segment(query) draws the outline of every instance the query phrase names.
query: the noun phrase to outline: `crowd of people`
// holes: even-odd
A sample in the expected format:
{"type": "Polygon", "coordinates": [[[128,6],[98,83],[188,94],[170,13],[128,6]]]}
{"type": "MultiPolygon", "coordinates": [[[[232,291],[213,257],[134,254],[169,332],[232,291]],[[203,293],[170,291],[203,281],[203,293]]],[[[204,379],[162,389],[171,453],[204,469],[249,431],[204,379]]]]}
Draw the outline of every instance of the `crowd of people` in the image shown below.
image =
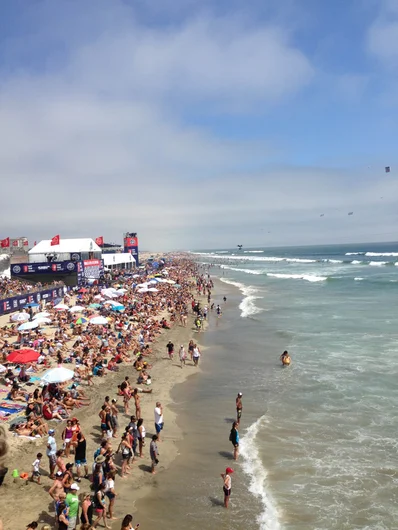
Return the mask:
{"type": "Polygon", "coordinates": [[[57,282],[50,284],[34,283],[17,279],[10,279],[4,276],[0,278],[0,299],[4,299],[14,297],[19,295],[30,294],[41,290],[54,285],[58,286],[64,284],[61,282],[57,282]]]}
{"type": "MultiPolygon", "coordinates": [[[[39,309],[51,323],[51,329],[47,325],[21,332],[12,321],[0,330],[1,362],[8,368],[4,375],[10,402],[25,405],[24,414],[11,427],[16,435],[45,438],[45,450],[37,452],[32,465],[30,480],[42,486],[42,469],[47,466],[51,484],[49,494],[54,502],[54,519],[59,530],[88,530],[101,525],[109,529],[110,521],[114,520],[118,477],[128,480],[135,459],[148,455],[151,463],[150,471],[155,475],[159,460],[158,448],[164,424],[164,411],[161,403],[156,400],[153,419],[155,430],[147,447],[146,442],[146,426],[141,411],[141,400],[144,394],[152,394],[152,380],[151,373],[154,342],[163,330],[168,330],[175,324],[185,327],[191,314],[203,321],[206,317],[200,303],[195,298],[195,293],[211,297],[212,282],[188,259],[175,260],[166,270],[136,273],[121,271],[111,287],[104,289],[97,285],[76,290],[65,295],[63,306],[42,305],[39,309]],[[111,373],[118,372],[123,365],[131,367],[138,379],[131,384],[129,376],[120,375],[114,398],[106,395],[98,413],[101,441],[93,454],[87,454],[87,438],[93,437],[93,432],[84,432],[75,411],[90,405],[92,395],[89,389],[111,373]],[[27,387],[25,383],[45,369],[58,365],[71,368],[74,372],[73,380],[27,387]],[[37,361],[19,366],[7,363],[8,355],[17,348],[34,348],[38,353],[37,361]],[[104,317],[106,323],[92,324],[92,318],[104,317]],[[134,415],[129,409],[134,402],[134,415]]],[[[185,349],[184,345],[179,346],[179,361],[182,369],[189,357],[194,365],[198,365],[201,353],[198,344],[192,340],[185,349]]],[[[130,514],[123,519],[121,530],[134,528],[130,514]]],[[[167,351],[169,358],[173,359],[174,345],[169,341],[167,351]]],[[[28,309],[28,321],[32,321],[38,316],[28,309]]]]}

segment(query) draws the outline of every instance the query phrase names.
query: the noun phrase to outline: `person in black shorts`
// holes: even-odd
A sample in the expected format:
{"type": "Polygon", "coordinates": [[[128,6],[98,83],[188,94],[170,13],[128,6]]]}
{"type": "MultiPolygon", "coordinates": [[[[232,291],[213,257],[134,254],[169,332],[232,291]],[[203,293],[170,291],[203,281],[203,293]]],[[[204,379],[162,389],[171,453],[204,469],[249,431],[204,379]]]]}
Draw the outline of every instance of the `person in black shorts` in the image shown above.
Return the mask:
{"type": "Polygon", "coordinates": [[[242,397],[242,393],[239,392],[236,398],[236,402],[237,418],[237,425],[239,425],[242,414],[242,411],[243,407],[241,399],[242,397]]]}

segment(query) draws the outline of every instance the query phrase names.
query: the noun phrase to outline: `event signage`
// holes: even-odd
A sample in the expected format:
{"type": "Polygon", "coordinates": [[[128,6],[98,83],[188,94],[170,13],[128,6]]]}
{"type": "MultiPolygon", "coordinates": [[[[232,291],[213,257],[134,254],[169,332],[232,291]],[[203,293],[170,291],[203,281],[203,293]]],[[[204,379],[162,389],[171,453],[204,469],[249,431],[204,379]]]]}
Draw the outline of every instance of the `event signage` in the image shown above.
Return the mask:
{"type": "Polygon", "coordinates": [[[83,260],[83,262],[84,278],[99,279],[100,277],[103,273],[103,260],[99,259],[91,259],[89,260],[83,260]]]}
{"type": "Polygon", "coordinates": [[[126,253],[130,253],[134,258],[138,267],[139,263],[138,242],[138,237],[125,237],[124,240],[124,252],[126,253]]]}
{"type": "Polygon", "coordinates": [[[64,261],[62,262],[52,262],[48,263],[44,262],[40,263],[29,263],[15,264],[11,266],[11,274],[17,276],[29,274],[44,274],[55,273],[73,273],[77,271],[77,263],[72,261],[64,261]]]}
{"type": "Polygon", "coordinates": [[[25,306],[34,303],[40,303],[42,299],[47,302],[53,300],[57,298],[63,298],[64,294],[64,290],[63,287],[59,287],[51,289],[40,291],[35,293],[27,294],[0,300],[0,315],[20,310],[25,306]]]}

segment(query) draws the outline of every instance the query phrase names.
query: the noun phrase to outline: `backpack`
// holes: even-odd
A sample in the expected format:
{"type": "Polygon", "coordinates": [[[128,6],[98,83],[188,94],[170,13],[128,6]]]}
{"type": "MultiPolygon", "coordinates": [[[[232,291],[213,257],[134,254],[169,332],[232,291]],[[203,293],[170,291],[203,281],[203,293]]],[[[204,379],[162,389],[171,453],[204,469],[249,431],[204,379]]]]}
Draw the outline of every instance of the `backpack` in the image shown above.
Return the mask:
{"type": "Polygon", "coordinates": [[[94,462],[96,458],[100,455],[101,447],[99,447],[94,453],[94,462]]]}

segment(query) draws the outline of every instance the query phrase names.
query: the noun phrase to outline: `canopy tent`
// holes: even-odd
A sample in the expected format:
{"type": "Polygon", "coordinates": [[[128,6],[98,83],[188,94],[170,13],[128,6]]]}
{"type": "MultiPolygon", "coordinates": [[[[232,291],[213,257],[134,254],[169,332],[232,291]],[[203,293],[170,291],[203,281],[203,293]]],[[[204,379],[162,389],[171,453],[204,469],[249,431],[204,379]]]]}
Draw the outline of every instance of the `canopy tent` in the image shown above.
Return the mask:
{"type": "Polygon", "coordinates": [[[96,244],[94,240],[90,238],[63,239],[61,236],[59,245],[51,245],[51,240],[42,240],[28,251],[29,255],[52,253],[69,253],[79,252],[77,253],[86,252],[102,252],[100,247],[96,244]]]}

